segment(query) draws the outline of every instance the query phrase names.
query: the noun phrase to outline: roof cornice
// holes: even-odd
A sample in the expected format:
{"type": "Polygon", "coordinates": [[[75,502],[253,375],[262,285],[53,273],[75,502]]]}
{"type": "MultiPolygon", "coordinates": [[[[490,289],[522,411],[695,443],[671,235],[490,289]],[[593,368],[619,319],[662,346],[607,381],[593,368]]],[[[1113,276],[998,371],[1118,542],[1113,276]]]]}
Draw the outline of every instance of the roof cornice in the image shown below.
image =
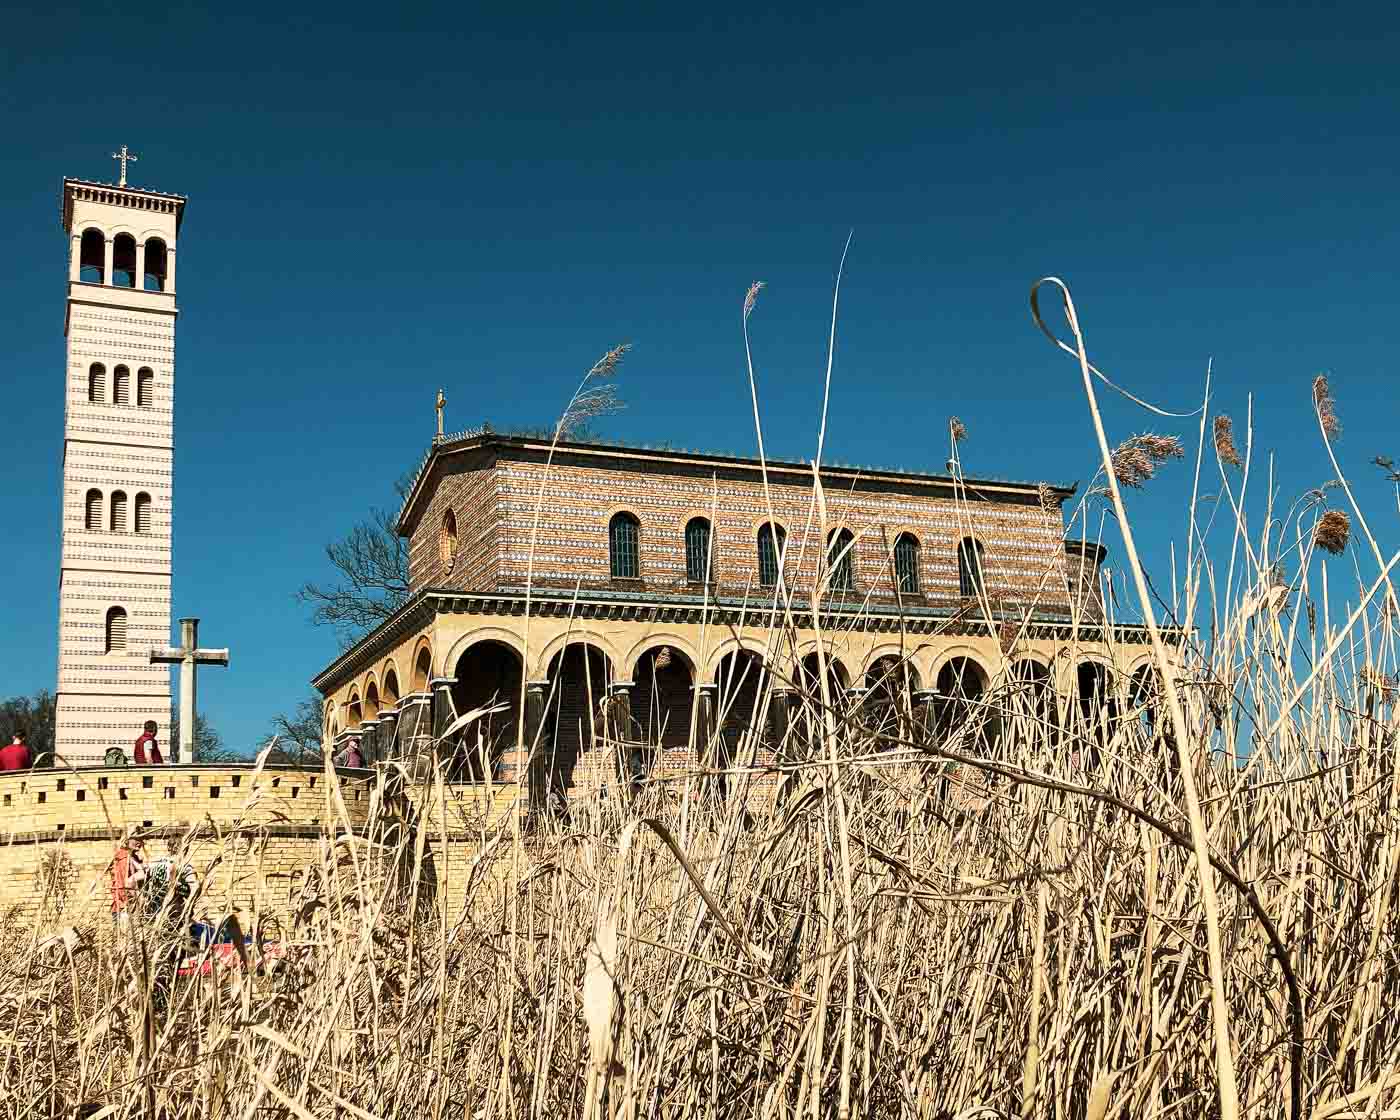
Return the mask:
{"type": "Polygon", "coordinates": [[[182,221],[184,208],[188,199],[184,196],[115,184],[64,177],[62,185],[61,202],[61,220],[64,231],[71,231],[73,202],[77,199],[96,201],[151,212],[169,213],[175,216],[177,233],[182,221]]]}
{"type": "MultiPolygon", "coordinates": [[[[507,435],[482,428],[434,441],[419,467],[395,525],[400,535],[407,535],[407,525],[425,489],[434,464],[441,458],[487,449],[524,458],[568,458],[628,464],[643,462],[669,464],[759,475],[765,470],[790,485],[811,485],[812,469],[810,461],[768,460],[733,455],[666,448],[634,447],[616,443],[552,442],[546,439],[507,435]]],[[[979,500],[1014,497],[1022,501],[1039,501],[1043,484],[984,478],[975,478],[829,464],[820,469],[824,484],[836,485],[856,483],[898,485],[979,500]]],[[[1050,496],[1061,502],[1075,494],[1078,483],[1072,486],[1044,484],[1050,496]]]]}

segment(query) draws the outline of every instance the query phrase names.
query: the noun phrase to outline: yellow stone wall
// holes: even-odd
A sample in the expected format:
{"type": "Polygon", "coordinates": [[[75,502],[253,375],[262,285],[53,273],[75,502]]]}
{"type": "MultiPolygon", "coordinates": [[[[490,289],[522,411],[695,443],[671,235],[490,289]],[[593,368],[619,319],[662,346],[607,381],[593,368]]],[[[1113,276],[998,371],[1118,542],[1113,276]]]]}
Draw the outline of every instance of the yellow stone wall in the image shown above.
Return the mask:
{"type": "Polygon", "coordinates": [[[496,826],[516,802],[517,786],[409,786],[406,800],[384,800],[379,776],[362,771],[341,771],[328,779],[323,771],[231,764],[49,770],[0,774],[0,917],[47,925],[97,925],[110,920],[110,865],[120,838],[134,831],[145,833],[149,856],[165,855],[169,837],[188,838],[188,859],[200,876],[202,888],[197,914],[215,920],[237,908],[246,924],[255,914],[275,917],[285,930],[298,906],[314,891],[317,871],[333,863],[350,866],[352,845],[363,860],[387,823],[409,817],[423,830],[433,858],[439,896],[450,905],[461,896],[455,873],[464,872],[487,830],[496,826]]]}

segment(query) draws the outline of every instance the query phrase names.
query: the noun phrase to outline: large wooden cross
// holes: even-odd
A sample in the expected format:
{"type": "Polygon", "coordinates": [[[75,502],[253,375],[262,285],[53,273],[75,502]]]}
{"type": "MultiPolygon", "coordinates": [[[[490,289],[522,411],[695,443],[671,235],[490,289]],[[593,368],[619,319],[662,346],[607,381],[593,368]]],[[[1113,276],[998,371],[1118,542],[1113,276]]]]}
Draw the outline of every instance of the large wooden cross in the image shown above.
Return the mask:
{"type": "Polygon", "coordinates": [[[181,618],[181,646],[150,650],[150,663],[180,664],[180,734],[179,753],[170,760],[193,762],[196,714],[197,665],[215,665],[227,667],[229,663],[229,649],[200,649],[197,642],[198,618],[181,618]]]}

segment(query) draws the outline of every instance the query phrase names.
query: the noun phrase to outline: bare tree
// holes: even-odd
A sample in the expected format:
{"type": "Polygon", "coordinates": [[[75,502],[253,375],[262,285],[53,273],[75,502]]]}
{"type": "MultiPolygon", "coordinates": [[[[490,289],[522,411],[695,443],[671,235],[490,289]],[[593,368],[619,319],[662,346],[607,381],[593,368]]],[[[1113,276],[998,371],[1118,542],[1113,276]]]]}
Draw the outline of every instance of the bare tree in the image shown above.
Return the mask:
{"type": "MultiPolygon", "coordinates": [[[[347,647],[392,615],[409,597],[408,545],[396,530],[397,513],[375,507],[367,519],[356,524],[344,538],[328,545],[325,552],[340,579],[334,584],[307,583],[296,593],[297,601],[313,605],[312,623],[334,627],[342,644],[347,647]]],[[[410,491],[415,476],[407,474],[395,482],[395,490],[402,502],[410,491]]]]}
{"type": "Polygon", "coordinates": [[[273,728],[268,738],[276,737],[278,743],[269,761],[301,765],[318,761],[320,755],[322,735],[322,699],[317,693],[301,701],[292,715],[281,713],[273,717],[273,728]]]}

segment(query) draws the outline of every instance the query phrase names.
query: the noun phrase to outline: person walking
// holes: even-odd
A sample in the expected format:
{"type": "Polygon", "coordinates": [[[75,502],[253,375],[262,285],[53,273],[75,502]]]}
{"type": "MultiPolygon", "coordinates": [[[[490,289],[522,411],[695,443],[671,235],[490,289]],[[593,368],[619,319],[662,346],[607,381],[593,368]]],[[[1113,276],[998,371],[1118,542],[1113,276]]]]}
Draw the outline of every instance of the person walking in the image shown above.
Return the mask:
{"type": "Polygon", "coordinates": [[[157,723],[153,720],[148,720],[144,723],[143,732],[134,743],[134,760],[136,765],[163,764],[164,760],[161,754],[156,736],[158,729],[157,723]]]}
{"type": "Polygon", "coordinates": [[[121,926],[129,921],[129,905],[131,893],[145,877],[144,842],[138,835],[126,839],[118,846],[112,862],[111,874],[112,920],[121,926]]]}
{"type": "Polygon", "coordinates": [[[11,743],[0,749],[0,771],[13,771],[29,769],[32,765],[32,754],[27,744],[25,731],[21,728],[17,728],[14,732],[11,743]]]}

